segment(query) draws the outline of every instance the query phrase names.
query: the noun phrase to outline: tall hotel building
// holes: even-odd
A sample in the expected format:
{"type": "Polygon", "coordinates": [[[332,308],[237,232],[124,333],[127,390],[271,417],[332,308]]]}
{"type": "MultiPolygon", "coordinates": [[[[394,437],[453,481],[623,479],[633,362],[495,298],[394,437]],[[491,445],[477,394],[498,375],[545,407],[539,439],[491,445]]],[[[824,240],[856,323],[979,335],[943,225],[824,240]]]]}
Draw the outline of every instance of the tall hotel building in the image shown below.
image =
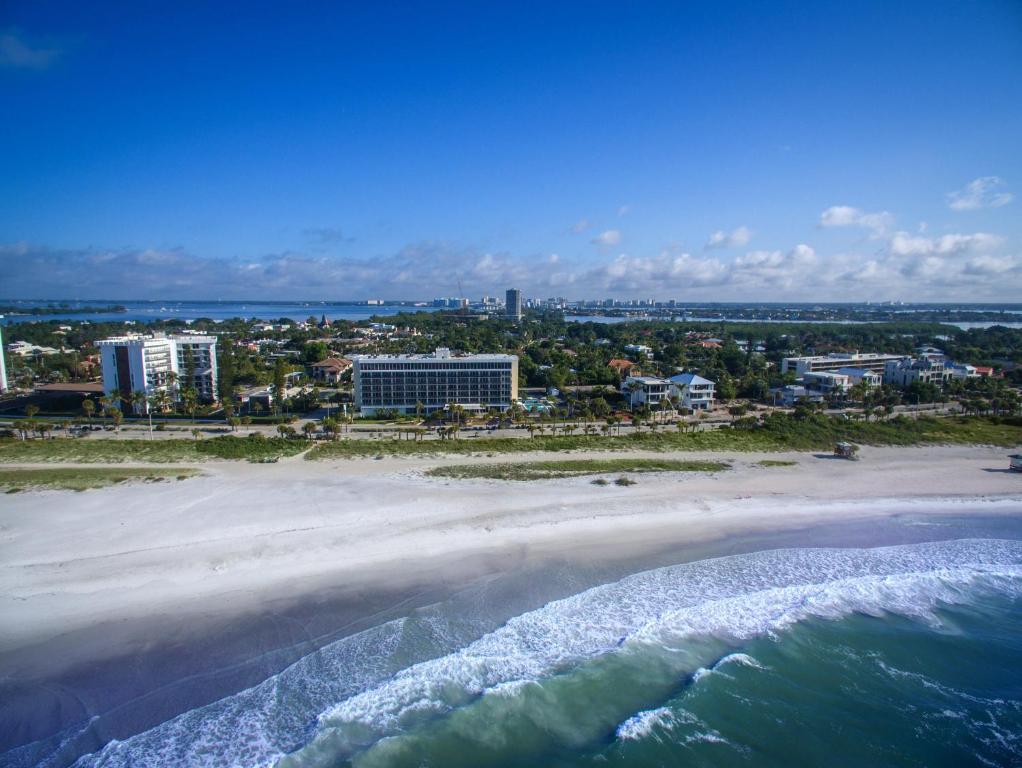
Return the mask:
{"type": "Polygon", "coordinates": [[[8,385],[5,361],[5,356],[2,333],[2,324],[0,324],[0,393],[6,392],[8,389],[8,385]]]}
{"type": "Polygon", "coordinates": [[[491,408],[506,411],[518,398],[518,358],[513,355],[494,354],[454,355],[446,348],[438,348],[432,355],[353,355],[353,362],[355,403],[364,415],[372,416],[378,411],[392,409],[402,413],[415,413],[420,402],[425,414],[455,403],[470,411],[485,411],[491,408]]]}
{"type": "Polygon", "coordinates": [[[506,291],[505,314],[508,319],[521,320],[522,316],[522,304],[521,291],[517,289],[509,289],[506,291]]]}
{"type": "Polygon", "coordinates": [[[135,391],[142,391],[149,397],[159,391],[166,391],[173,399],[177,399],[181,390],[189,387],[195,389],[201,402],[214,402],[217,398],[216,336],[185,335],[165,336],[126,335],[97,341],[101,353],[104,393],[127,401],[135,391]]]}

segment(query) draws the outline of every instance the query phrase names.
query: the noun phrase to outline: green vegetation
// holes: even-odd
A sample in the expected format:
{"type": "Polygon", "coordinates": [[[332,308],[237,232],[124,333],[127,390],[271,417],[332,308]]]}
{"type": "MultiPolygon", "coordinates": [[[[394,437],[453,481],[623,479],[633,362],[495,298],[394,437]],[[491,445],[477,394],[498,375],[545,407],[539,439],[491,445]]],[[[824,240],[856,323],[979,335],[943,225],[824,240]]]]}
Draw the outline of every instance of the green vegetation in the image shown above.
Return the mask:
{"type": "Polygon", "coordinates": [[[730,465],[722,462],[706,461],[614,458],[601,460],[577,460],[515,463],[511,464],[459,465],[432,468],[426,472],[427,476],[460,479],[492,479],[522,481],[551,479],[622,472],[715,472],[729,469],[730,465]]]}
{"type": "Polygon", "coordinates": [[[226,436],[200,441],[194,444],[197,452],[201,455],[222,459],[258,461],[271,460],[283,457],[297,455],[311,446],[311,442],[303,439],[269,438],[257,434],[248,437],[240,438],[226,436]]]}
{"type": "Polygon", "coordinates": [[[7,493],[13,493],[28,489],[45,489],[83,491],[132,481],[155,482],[174,480],[180,481],[202,474],[196,469],[168,469],[150,468],[142,469],[120,468],[115,469],[107,468],[60,467],[41,469],[0,469],[0,487],[7,493]]]}
{"type": "Polygon", "coordinates": [[[70,438],[46,440],[0,440],[0,463],[44,463],[105,463],[138,462],[155,463],[198,462],[212,459],[249,460],[256,461],[294,455],[308,448],[310,443],[304,440],[292,440],[280,438],[222,436],[205,440],[168,439],[164,440],[129,440],[111,439],[90,441],[70,438]]]}
{"type": "Polygon", "coordinates": [[[774,460],[768,459],[757,462],[757,466],[768,467],[786,467],[798,465],[798,462],[790,460],[774,460]]]}
{"type": "Polygon", "coordinates": [[[306,456],[310,461],[382,455],[406,455],[551,452],[579,450],[724,451],[832,450],[835,441],[844,440],[865,445],[980,444],[1010,447],[1022,444],[1022,421],[1016,418],[978,417],[938,418],[931,417],[909,418],[900,416],[886,421],[865,422],[814,414],[800,418],[778,413],[759,420],[752,418],[739,420],[732,427],[696,432],[657,431],[619,436],[570,435],[515,438],[456,439],[427,441],[387,440],[344,440],[318,444],[306,456]]]}

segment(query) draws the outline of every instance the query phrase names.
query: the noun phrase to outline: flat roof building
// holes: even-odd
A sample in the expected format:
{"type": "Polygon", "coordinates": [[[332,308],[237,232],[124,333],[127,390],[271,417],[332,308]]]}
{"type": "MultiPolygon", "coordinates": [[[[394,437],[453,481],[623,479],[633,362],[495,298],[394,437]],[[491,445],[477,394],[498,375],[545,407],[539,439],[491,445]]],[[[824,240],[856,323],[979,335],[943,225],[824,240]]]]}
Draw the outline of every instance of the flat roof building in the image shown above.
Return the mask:
{"type": "Polygon", "coordinates": [[[352,355],[355,403],[364,415],[373,415],[382,410],[395,410],[401,413],[415,413],[420,408],[427,414],[455,403],[470,411],[508,410],[518,397],[518,356],[501,354],[473,354],[457,355],[445,348],[438,348],[434,353],[421,355],[352,355]]]}
{"type": "Polygon", "coordinates": [[[107,396],[119,398],[124,403],[129,403],[133,393],[140,391],[150,397],[160,391],[167,392],[171,399],[179,399],[182,388],[194,388],[200,401],[213,402],[217,399],[217,378],[216,337],[196,335],[148,335],[132,334],[96,341],[101,357],[104,391],[107,396]]]}
{"type": "Polygon", "coordinates": [[[668,399],[671,387],[671,382],[662,378],[651,376],[628,376],[621,384],[621,392],[628,401],[629,407],[634,409],[638,404],[658,404],[663,400],[668,399]]]}
{"type": "Polygon", "coordinates": [[[794,372],[800,380],[806,373],[827,372],[838,372],[841,368],[849,367],[867,370],[883,374],[886,364],[891,361],[899,361],[905,359],[906,355],[852,352],[854,353],[834,353],[823,356],[803,356],[787,357],[782,360],[781,373],[794,372]]]}
{"type": "Polygon", "coordinates": [[[518,320],[522,319],[522,302],[521,291],[517,289],[509,289],[506,291],[505,314],[509,319],[518,320]]]}
{"type": "Polygon", "coordinates": [[[8,389],[8,385],[5,361],[4,348],[2,334],[2,325],[0,325],[0,393],[6,392],[8,389]]]}
{"type": "Polygon", "coordinates": [[[898,361],[892,361],[887,364],[884,375],[884,382],[902,388],[906,388],[915,383],[942,385],[946,379],[951,377],[951,372],[946,370],[945,365],[942,359],[922,357],[917,359],[908,358],[898,361]]]}

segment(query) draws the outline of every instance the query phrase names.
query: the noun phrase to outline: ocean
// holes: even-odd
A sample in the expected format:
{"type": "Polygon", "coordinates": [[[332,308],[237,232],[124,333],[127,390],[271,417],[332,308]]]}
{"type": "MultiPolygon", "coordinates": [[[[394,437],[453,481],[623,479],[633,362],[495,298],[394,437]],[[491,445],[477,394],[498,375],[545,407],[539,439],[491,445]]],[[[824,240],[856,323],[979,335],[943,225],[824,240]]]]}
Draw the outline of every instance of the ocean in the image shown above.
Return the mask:
{"type": "MultiPolygon", "coordinates": [[[[8,766],[278,766],[282,768],[400,766],[941,766],[1022,766],[1022,540],[966,538],[871,548],[790,547],[713,558],[639,571],[508,616],[486,585],[324,646],[256,686],[184,713],[144,732],[103,745],[94,721],[0,756],[8,766]]],[[[517,594],[509,600],[529,604],[529,595],[517,594]]]]}
{"type": "MultiPolygon", "coordinates": [[[[157,320],[180,320],[187,321],[203,318],[222,320],[238,318],[272,321],[284,318],[296,321],[303,321],[312,316],[318,319],[325,315],[329,320],[365,320],[373,316],[388,316],[404,312],[435,311],[433,307],[424,307],[389,305],[373,306],[362,304],[331,302],[209,302],[187,301],[174,302],[144,301],[82,301],[68,303],[73,307],[84,311],[72,312],[61,312],[33,315],[8,315],[3,321],[11,324],[36,321],[67,320],[97,322],[147,322],[157,320]],[[92,312],[87,310],[118,304],[125,307],[126,312],[92,312]]],[[[24,303],[26,307],[39,304],[24,303]]]]}

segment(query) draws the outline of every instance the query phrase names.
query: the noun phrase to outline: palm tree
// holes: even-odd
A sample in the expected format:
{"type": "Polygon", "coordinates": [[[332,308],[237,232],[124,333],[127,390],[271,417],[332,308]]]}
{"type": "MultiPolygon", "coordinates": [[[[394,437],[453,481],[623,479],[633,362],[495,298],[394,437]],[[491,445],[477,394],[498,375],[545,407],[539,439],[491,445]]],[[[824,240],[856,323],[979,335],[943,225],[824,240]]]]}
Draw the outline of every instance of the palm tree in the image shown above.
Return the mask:
{"type": "Polygon", "coordinates": [[[92,418],[96,409],[96,404],[92,399],[86,398],[81,404],[82,411],[91,426],[92,418]]]}
{"type": "Polygon", "coordinates": [[[144,406],[147,405],[147,398],[145,392],[137,390],[131,393],[127,399],[127,404],[131,409],[132,415],[137,417],[141,412],[144,406]]]}
{"type": "Polygon", "coordinates": [[[311,439],[317,431],[317,427],[315,423],[310,420],[303,425],[302,429],[305,434],[307,438],[311,439]]]}
{"type": "Polygon", "coordinates": [[[634,380],[628,384],[629,396],[629,407],[634,410],[634,398],[635,394],[643,389],[642,383],[636,380],[634,380]]]}
{"type": "Polygon", "coordinates": [[[198,396],[196,391],[189,387],[181,390],[181,401],[185,411],[189,413],[194,421],[196,417],[196,411],[198,404],[198,396]]]}

